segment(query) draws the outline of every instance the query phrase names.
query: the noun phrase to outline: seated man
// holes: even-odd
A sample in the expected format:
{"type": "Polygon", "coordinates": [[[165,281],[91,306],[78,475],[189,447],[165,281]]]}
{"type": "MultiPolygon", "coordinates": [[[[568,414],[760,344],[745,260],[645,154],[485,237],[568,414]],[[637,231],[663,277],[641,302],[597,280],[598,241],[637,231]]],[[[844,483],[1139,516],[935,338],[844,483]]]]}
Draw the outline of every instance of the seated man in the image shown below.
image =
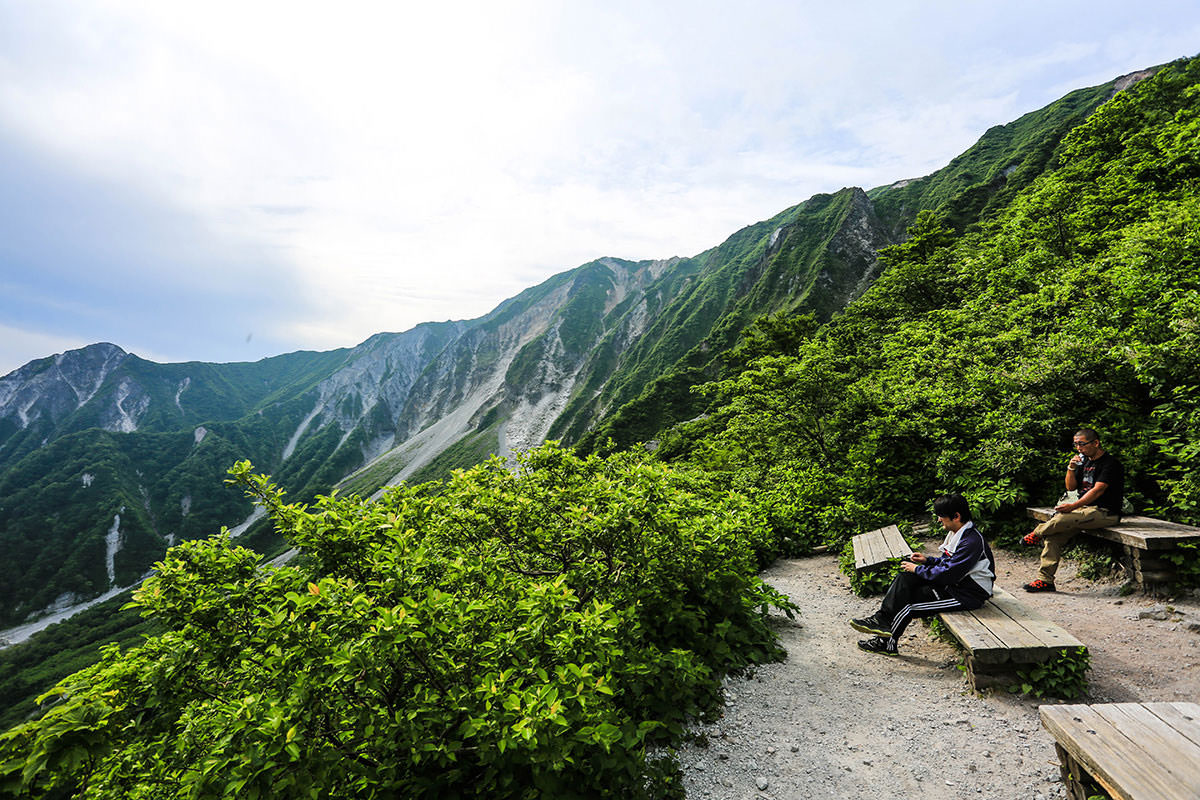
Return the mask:
{"type": "Polygon", "coordinates": [[[915,552],[909,560],[900,563],[901,569],[885,594],[880,610],[868,618],[851,620],[851,626],[857,630],[875,635],[873,639],[858,641],[858,647],[869,652],[896,656],[898,640],[913,617],[931,616],[945,611],[974,609],[983,605],[992,594],[995,571],[995,561],[989,546],[972,522],[968,503],[960,494],[940,496],[934,503],[934,513],[948,534],[940,547],[942,556],[929,556],[915,552]]]}
{"type": "Polygon", "coordinates": [[[1124,476],[1122,465],[1113,455],[1102,449],[1097,431],[1083,427],[1074,436],[1073,444],[1077,452],[1068,462],[1065,483],[1068,492],[1078,492],[1078,499],[1067,499],[1055,506],[1055,515],[1038,526],[1021,540],[1026,545],[1042,544],[1039,577],[1023,587],[1028,592],[1055,592],[1054,579],[1064,546],[1081,530],[1106,527],[1119,523],[1123,504],[1124,476]]]}

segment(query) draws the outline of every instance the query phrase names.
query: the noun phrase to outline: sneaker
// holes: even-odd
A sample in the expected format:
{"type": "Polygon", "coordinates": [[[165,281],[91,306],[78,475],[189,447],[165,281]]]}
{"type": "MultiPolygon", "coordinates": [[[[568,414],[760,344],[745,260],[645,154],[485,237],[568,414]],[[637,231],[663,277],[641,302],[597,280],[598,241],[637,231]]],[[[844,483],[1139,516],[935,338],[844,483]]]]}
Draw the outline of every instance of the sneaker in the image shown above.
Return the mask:
{"type": "Polygon", "coordinates": [[[1037,579],[1023,586],[1024,590],[1028,592],[1052,592],[1056,591],[1054,584],[1038,579],[1037,579]]]}
{"type": "Polygon", "coordinates": [[[879,637],[888,638],[892,636],[891,632],[883,624],[878,618],[877,613],[866,618],[850,620],[850,626],[856,630],[879,637]]]}
{"type": "Polygon", "coordinates": [[[878,636],[868,640],[861,640],[857,643],[859,648],[867,652],[890,656],[894,656],[898,655],[897,647],[894,639],[881,637],[878,636]]]}
{"type": "Polygon", "coordinates": [[[1022,544],[1030,546],[1040,544],[1042,540],[1040,535],[1035,532],[1031,532],[1025,536],[1020,540],[1022,544]]]}

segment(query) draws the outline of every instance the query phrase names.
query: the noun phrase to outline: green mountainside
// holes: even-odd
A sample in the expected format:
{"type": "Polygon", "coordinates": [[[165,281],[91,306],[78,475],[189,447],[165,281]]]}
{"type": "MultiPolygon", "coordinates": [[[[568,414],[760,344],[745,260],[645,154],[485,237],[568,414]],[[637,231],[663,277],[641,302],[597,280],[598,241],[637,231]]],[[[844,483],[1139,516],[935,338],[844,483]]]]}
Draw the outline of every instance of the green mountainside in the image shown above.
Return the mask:
{"type": "MultiPolygon", "coordinates": [[[[807,312],[827,321],[878,275],[877,251],[902,240],[904,228],[923,210],[944,209],[959,228],[975,224],[1042,172],[1058,150],[1062,136],[1115,91],[1110,84],[1073,93],[1046,108],[988,131],[975,146],[934,175],[866,192],[855,188],[817,196],[740,231],[715,248],[693,257],[653,263],[603,259],[555,276],[507,301],[478,321],[424,325],[405,334],[382,334],[351,350],[290,354],[251,364],[154,364],[105,344],[34,362],[0,380],[0,404],[17,410],[0,416],[0,544],[16,555],[0,568],[0,579],[13,589],[0,604],[0,625],[19,623],[38,609],[84,599],[137,580],[170,543],[208,534],[246,520],[252,508],[221,483],[224,470],[238,458],[249,458],[302,500],[334,488],[369,494],[398,479],[426,479],[554,437],[586,450],[652,439],[664,428],[699,414],[707,401],[690,387],[727,374],[726,356],[751,321],[767,313],[807,312]],[[105,537],[118,523],[120,549],[109,559],[105,537]]],[[[279,541],[260,523],[247,540],[271,551],[279,541]]]]}
{"type": "Polygon", "coordinates": [[[620,447],[653,438],[663,427],[699,415],[707,401],[690,391],[692,385],[724,374],[723,358],[747,326],[765,313],[804,311],[826,321],[868,285],[878,273],[875,251],[904,240],[906,229],[921,211],[937,211],[960,230],[992,217],[1052,164],[1064,136],[1121,87],[1152,73],[1148,71],[1088,89],[1081,89],[1014,122],[990,129],[978,142],[944,168],[931,175],[870,190],[846,189],[832,195],[819,195],[767,221],[741,230],[718,248],[698,256],[704,277],[667,312],[671,317],[649,333],[626,360],[631,363],[607,385],[601,397],[582,404],[574,419],[563,418],[555,431],[591,450],[612,438],[620,447]]]}
{"type": "MultiPolygon", "coordinates": [[[[1200,523],[1200,164],[1200,59],[1170,64],[1086,113],[1112,89],[1073,95],[1062,111],[1087,117],[1068,129],[1052,114],[1041,138],[1031,127],[984,137],[997,158],[943,182],[932,179],[889,207],[888,193],[850,190],[812,199],[696,258],[651,266],[603,260],[559,279],[494,325],[497,337],[514,321],[539,322],[510,340],[468,331],[467,359],[431,360],[421,372],[449,375],[444,392],[470,394],[473,375],[570,384],[569,404],[614,387],[601,413],[625,393],[635,398],[597,429],[633,437],[649,430],[660,444],[588,454],[551,442],[520,455],[515,470],[499,458],[422,486],[403,482],[373,501],[350,495],[290,504],[271,479],[241,462],[233,477],[303,557],[276,567],[224,537],[192,540],[172,549],[134,596],[148,627],[141,645],[107,647],[97,662],[58,683],[41,715],[0,735],[0,792],[35,797],[193,796],[198,797],[681,797],[680,773],[671,753],[691,721],[719,710],[726,674],[779,658],[769,610],[796,610],[757,576],[777,556],[840,547],[855,533],[928,514],[931,498],[951,490],[967,494],[982,528],[997,546],[1016,542],[1026,503],[1051,500],[1073,431],[1092,425],[1127,467],[1128,495],[1141,513],[1200,523]],[[853,254],[910,212],[907,235],[863,260],[853,254]],[[613,293],[636,283],[647,290],[630,305],[658,311],[650,321],[613,293]],[[576,378],[547,374],[547,354],[566,354],[576,378]],[[514,344],[498,373],[487,342],[514,344]],[[1021,163],[1044,165],[1005,195],[1021,163]],[[654,359],[665,373],[641,393],[631,374],[651,378],[654,359]],[[822,308],[821,280],[848,299],[822,308]],[[701,415],[674,422],[686,396],[701,415]]],[[[53,671],[14,648],[0,655],[0,691],[27,691],[53,671]]],[[[1200,586],[1200,549],[1175,551],[1180,587],[1200,586]]],[[[516,421],[484,403],[477,434],[516,421]]],[[[525,407],[526,387],[489,395],[525,407]]]]}
{"type": "MultiPolygon", "coordinates": [[[[123,353],[111,346],[104,346],[115,368],[103,374],[91,397],[76,409],[62,404],[65,412],[56,420],[49,413],[0,439],[0,544],[10,556],[0,563],[0,579],[9,590],[0,606],[0,623],[13,623],[61,598],[88,598],[109,589],[104,538],[119,515],[122,546],[114,555],[115,585],[128,585],[138,579],[171,542],[208,535],[249,515],[251,505],[216,479],[240,457],[278,466],[278,453],[303,413],[293,398],[345,360],[347,351],[290,354],[252,364],[157,364],[123,353]],[[125,432],[109,423],[120,415],[110,400],[115,396],[123,398],[116,408],[144,408],[135,431],[125,432]]],[[[25,366],[24,371],[66,373],[74,366],[61,357],[57,366],[51,358],[25,366]]]]}
{"type": "MultiPolygon", "coordinates": [[[[470,472],[457,495],[445,488],[395,490],[385,507],[333,501],[310,513],[276,502],[245,540],[271,552],[296,544],[323,555],[271,577],[229,544],[190,544],[171,563],[181,593],[143,602],[169,631],[124,668],[116,650],[92,674],[97,686],[134,687],[138,674],[214,645],[213,679],[276,698],[299,666],[297,651],[270,651],[280,678],[267,689],[251,671],[230,675],[241,645],[208,623],[234,592],[237,630],[301,648],[270,609],[291,608],[315,624],[343,611],[322,586],[371,606],[354,582],[389,584],[380,559],[415,558],[438,595],[384,593],[413,612],[472,626],[474,598],[453,610],[423,607],[506,587],[497,608],[538,621],[561,578],[581,597],[600,570],[635,570],[635,550],[612,551],[614,531],[629,534],[630,507],[655,507],[654,536],[702,535],[670,524],[687,504],[743,521],[747,529],[731,532],[742,596],[761,601],[745,559],[762,563],[923,511],[930,497],[951,488],[967,492],[997,537],[1011,535],[1024,503],[1042,499],[1064,438],[1079,424],[1093,424],[1130,467],[1130,494],[1140,511],[1183,521],[1200,521],[1200,386],[1197,195],[1200,173],[1197,64],[1187,60],[1139,83],[1127,80],[1081,91],[987,134],[944,170],[913,181],[815,196],[697,256],[658,263],[600,259],[535,286],[478,320],[380,335],[351,350],[294,354],[247,365],[155,365],[107,345],[34,362],[1,380],[0,483],[0,581],[14,589],[0,608],[0,622],[15,623],[41,607],[136,582],[168,543],[197,539],[248,518],[251,502],[221,480],[231,463],[247,458],[303,503],[335,486],[365,496],[400,476],[416,482],[483,459],[541,433],[607,456],[578,463],[554,450],[535,456],[515,484],[495,465],[470,472]],[[655,438],[668,468],[624,449],[655,438]],[[472,554],[459,553],[454,531],[474,536],[472,554]],[[471,560],[491,551],[505,556],[484,569],[471,560]],[[120,547],[113,552],[106,541],[119,517],[120,547]],[[563,535],[551,548],[530,537],[563,535]],[[403,537],[392,518],[413,526],[403,537]]],[[[663,614],[686,622],[669,632],[628,616],[655,603],[621,583],[607,599],[630,627],[629,663],[614,664],[595,635],[610,628],[603,609],[558,631],[586,652],[624,700],[604,707],[614,715],[570,746],[585,754],[621,726],[678,722],[661,706],[646,718],[634,702],[646,647],[698,648],[699,660],[671,667],[688,688],[655,684],[662,697],[685,690],[693,711],[713,702],[701,678],[735,666],[723,637],[746,636],[759,660],[771,652],[748,612],[712,630],[695,609],[746,608],[676,563],[668,570],[684,604],[663,614]]],[[[60,627],[0,654],[0,702],[24,715],[31,695],[87,660],[60,627]],[[47,641],[60,639],[63,655],[44,658],[47,641]]],[[[153,740],[99,738],[103,758],[132,758],[124,747],[165,747],[199,700],[186,691],[162,705],[153,740]]],[[[328,662],[331,670],[371,670],[388,647],[360,643],[328,662]]],[[[51,751],[35,782],[81,774],[77,757],[51,751]]],[[[315,695],[277,700],[297,715],[337,677],[305,673],[315,695]]],[[[643,775],[646,746],[662,739],[645,732],[621,740],[643,775]]],[[[523,652],[533,676],[564,661],[536,648],[523,652]]],[[[34,752],[29,732],[0,744],[2,755],[34,752]]],[[[463,635],[481,644],[501,635],[494,621],[463,635]]],[[[349,615],[333,627],[352,642],[365,631],[349,615]]],[[[86,685],[62,712],[88,715],[86,685]]],[[[376,748],[369,717],[347,725],[376,748]]],[[[226,756],[241,764],[243,740],[228,739],[226,756]]],[[[303,645],[323,654],[341,634],[303,645]]],[[[536,771],[537,736],[521,769],[536,771]]],[[[52,747],[57,735],[47,727],[35,747],[52,747]]],[[[169,773],[175,761],[150,759],[169,773]]],[[[93,624],[110,624],[111,607],[93,624]]]]}
{"type": "MultiPolygon", "coordinates": [[[[1200,520],[1200,459],[1194,444],[1200,421],[1200,262],[1200,61],[1181,61],[1105,104],[1062,140],[1052,166],[988,219],[962,233],[949,223],[952,213],[920,213],[905,242],[882,251],[883,272],[864,295],[800,342],[762,350],[746,369],[704,388],[703,396],[714,400],[705,419],[672,430],[664,447],[673,456],[720,468],[736,463],[730,481],[755,488],[778,535],[802,548],[807,540],[840,544],[852,533],[923,513],[931,496],[958,489],[972,500],[993,537],[1001,540],[1027,530],[1023,506],[1051,502],[1062,489],[1053,480],[1075,429],[1094,426],[1127,466],[1127,495],[1139,512],[1193,524],[1200,520]]],[[[1176,555],[1186,580],[1200,579],[1200,559],[1185,550],[1176,555]]]]}
{"type": "MultiPolygon", "coordinates": [[[[728,374],[727,355],[747,326],[763,314],[805,312],[825,321],[866,288],[878,273],[877,251],[902,240],[904,228],[923,210],[940,210],[961,229],[985,219],[1050,164],[1065,134],[1115,91],[1116,82],[1077,92],[1008,125],[991,129],[971,149],[931,176],[867,191],[851,188],[813,198],[744,229],[702,255],[660,263],[601,259],[533,286],[475,322],[427,324],[405,334],[381,334],[352,350],[291,354],[251,364],[152,364],[106,344],[32,363],[0,380],[0,404],[43,411],[23,425],[19,414],[0,414],[0,545],[16,555],[0,568],[0,579],[13,588],[0,604],[0,625],[17,623],[39,609],[83,599],[137,580],[168,545],[246,521],[251,505],[221,484],[224,471],[235,459],[249,458],[302,500],[337,487],[367,495],[398,478],[429,479],[549,437],[591,449],[650,440],[672,425],[700,414],[707,401],[691,387],[728,374]],[[106,537],[119,520],[119,550],[108,559],[106,537]],[[545,424],[513,434],[531,416],[545,417],[545,424]]],[[[246,540],[272,551],[279,540],[259,523],[246,540]]]]}

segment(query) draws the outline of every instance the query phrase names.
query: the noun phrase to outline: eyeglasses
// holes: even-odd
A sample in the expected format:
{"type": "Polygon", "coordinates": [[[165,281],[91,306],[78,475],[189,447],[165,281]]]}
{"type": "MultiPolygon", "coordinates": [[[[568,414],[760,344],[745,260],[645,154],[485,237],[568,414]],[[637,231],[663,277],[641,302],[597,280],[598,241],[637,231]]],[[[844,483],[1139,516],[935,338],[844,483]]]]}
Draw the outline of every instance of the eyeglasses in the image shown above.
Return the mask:
{"type": "Polygon", "coordinates": [[[1090,440],[1081,442],[1079,441],[1074,441],[1072,445],[1076,448],[1080,448],[1085,447],[1094,443],[1099,440],[1090,440]]]}

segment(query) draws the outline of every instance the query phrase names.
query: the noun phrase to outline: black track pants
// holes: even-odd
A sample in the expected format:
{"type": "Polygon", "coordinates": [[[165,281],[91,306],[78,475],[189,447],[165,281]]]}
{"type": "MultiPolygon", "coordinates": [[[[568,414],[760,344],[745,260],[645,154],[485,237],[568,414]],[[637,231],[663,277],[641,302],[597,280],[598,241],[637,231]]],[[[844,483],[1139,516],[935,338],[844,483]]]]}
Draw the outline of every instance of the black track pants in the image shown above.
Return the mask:
{"type": "Polygon", "coordinates": [[[975,608],[977,604],[968,606],[948,594],[946,590],[910,572],[901,571],[893,581],[883,599],[882,606],[878,614],[879,620],[886,625],[890,624],[890,628],[893,638],[897,641],[913,618],[932,616],[942,612],[975,608]]]}

